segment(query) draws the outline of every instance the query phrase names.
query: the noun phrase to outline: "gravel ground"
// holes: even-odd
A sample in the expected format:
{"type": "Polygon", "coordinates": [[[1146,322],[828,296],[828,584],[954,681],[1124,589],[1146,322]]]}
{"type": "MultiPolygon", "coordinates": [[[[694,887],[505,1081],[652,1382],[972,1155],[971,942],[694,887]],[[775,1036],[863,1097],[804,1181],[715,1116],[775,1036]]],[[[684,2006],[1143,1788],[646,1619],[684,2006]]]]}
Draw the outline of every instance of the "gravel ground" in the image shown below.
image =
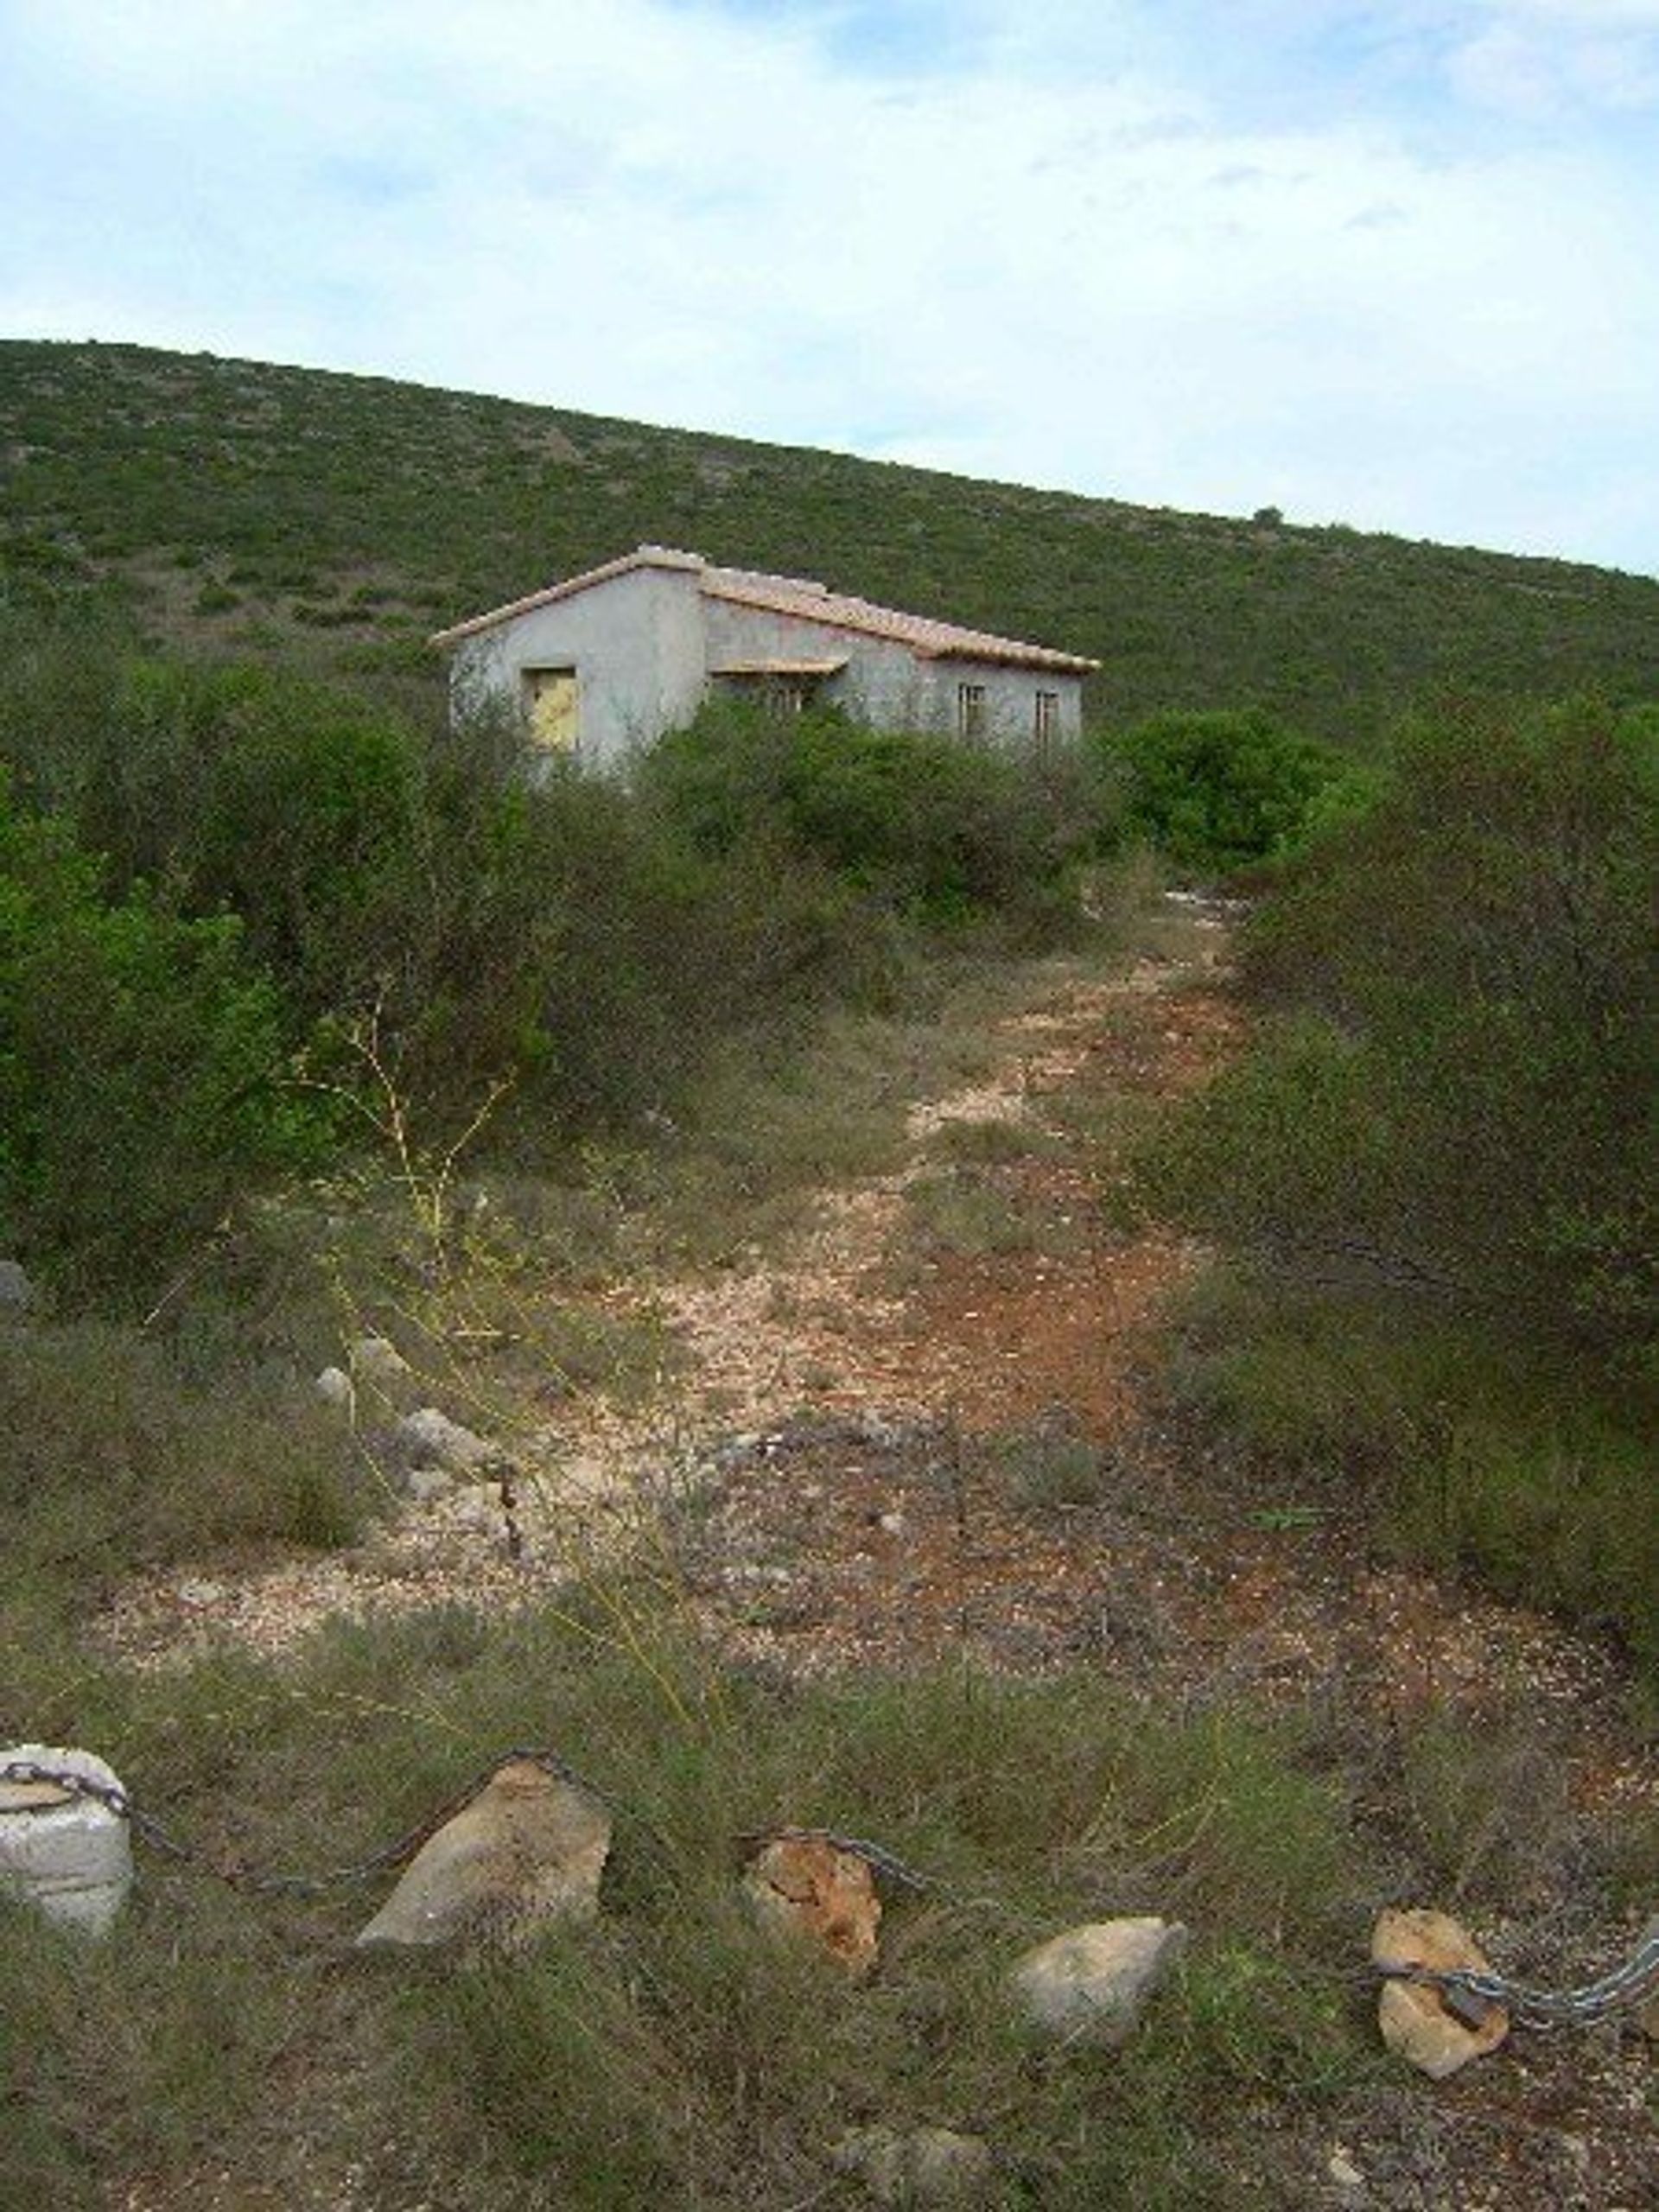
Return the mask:
{"type": "MultiPolygon", "coordinates": [[[[1397,1807],[1397,1766],[1425,1719],[1450,1713],[1525,1734],[1539,1764],[1541,1842],[1517,1853],[1513,1922],[1475,1931],[1503,1967],[1560,1986],[1602,1971],[1634,1932],[1561,1897],[1561,1878],[1607,1822],[1655,1811],[1659,1778],[1624,1722],[1625,1683],[1616,1656],[1545,1618],[1371,1554],[1360,1521],[1325,1507],[1268,1513],[1197,1440],[1172,1428],[1147,1389],[1147,1329],[1198,1255],[1174,1240],[1115,1229],[1109,1163],[1069,1133],[1066,1104],[1169,1095],[1204,1078],[1240,1031],[1225,989],[1224,918],[1189,906],[1184,949],[1109,981],[1080,973],[1051,1000],[1003,1023],[993,1074],[911,1110],[909,1157],[898,1172],[823,1193],[812,1228],[791,1248],[743,1271],[619,1287],[611,1310],[664,1319],[685,1352],[671,1409],[626,1417],[590,1398],[529,1430],[518,1489],[522,1555],[509,1558],[499,1494],[477,1484],[392,1521],[357,1552],[232,1579],[175,1573],[124,1592],[99,1629],[134,1664],[162,1665],[227,1637],[280,1653],[328,1615],[452,1603],[521,1604],[640,1539],[673,1545],[693,1595],[739,1663],[804,1675],[871,1663],[899,1667],[960,1653],[1014,1670],[1092,1661],[1115,1685],[1190,1709],[1237,1702],[1300,1713],[1351,1779],[1357,1807],[1396,1857],[1403,1900],[1413,1879],[1414,1845],[1397,1807]],[[919,1237],[912,1200],[963,1124],[1028,1130],[1042,1142],[990,1148],[974,1174],[1021,1227],[1014,1249],[958,1249],[919,1237]]],[[[1537,2206],[1625,2212],[1656,2204],[1648,2047],[1634,2036],[1515,2036],[1501,2054],[1440,2088],[1388,2074],[1355,2101],[1326,2172],[1296,2202],[1406,2211],[1537,2206]]]]}

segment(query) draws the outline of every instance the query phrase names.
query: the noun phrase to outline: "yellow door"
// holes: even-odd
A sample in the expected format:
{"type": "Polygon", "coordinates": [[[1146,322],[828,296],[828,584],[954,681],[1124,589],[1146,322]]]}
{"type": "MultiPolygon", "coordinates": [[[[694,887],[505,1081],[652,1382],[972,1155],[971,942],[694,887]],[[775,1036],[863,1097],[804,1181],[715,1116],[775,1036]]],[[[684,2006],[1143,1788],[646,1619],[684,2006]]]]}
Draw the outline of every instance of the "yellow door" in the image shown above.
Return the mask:
{"type": "Polygon", "coordinates": [[[526,697],[531,735],[537,746],[556,753],[570,753],[575,748],[578,727],[578,695],[576,673],[572,670],[540,669],[525,671],[526,697]]]}

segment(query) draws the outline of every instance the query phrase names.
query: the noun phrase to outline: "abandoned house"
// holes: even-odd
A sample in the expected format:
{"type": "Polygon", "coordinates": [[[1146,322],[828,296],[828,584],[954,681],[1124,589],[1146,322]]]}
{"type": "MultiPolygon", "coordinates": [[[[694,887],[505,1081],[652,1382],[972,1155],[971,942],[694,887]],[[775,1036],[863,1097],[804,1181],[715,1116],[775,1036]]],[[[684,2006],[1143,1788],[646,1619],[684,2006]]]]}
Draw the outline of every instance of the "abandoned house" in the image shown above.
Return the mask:
{"type": "Polygon", "coordinates": [[[948,733],[969,741],[1028,746],[1040,757],[1077,735],[1083,679],[1097,662],[843,596],[817,582],[716,566],[695,554],[644,545],[627,556],[443,630],[431,642],[453,652],[452,688],[457,705],[503,696],[520,707],[538,744],[602,766],[689,722],[711,690],[754,696],[779,713],[796,712],[812,701],[835,705],[869,726],[948,733]]]}

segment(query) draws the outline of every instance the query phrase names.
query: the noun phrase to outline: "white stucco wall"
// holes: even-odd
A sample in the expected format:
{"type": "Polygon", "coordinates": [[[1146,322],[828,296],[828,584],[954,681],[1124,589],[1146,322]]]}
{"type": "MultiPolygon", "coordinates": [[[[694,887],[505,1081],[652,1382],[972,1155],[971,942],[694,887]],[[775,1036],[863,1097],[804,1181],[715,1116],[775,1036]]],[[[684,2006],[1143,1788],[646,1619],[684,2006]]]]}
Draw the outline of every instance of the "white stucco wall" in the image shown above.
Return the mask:
{"type": "Polygon", "coordinates": [[[574,667],[579,687],[578,755],[585,764],[608,766],[695,715],[706,680],[701,596],[695,570],[644,565],[486,630],[458,648],[451,683],[458,705],[485,693],[522,704],[522,674],[534,668],[574,667]]]}
{"type": "Polygon", "coordinates": [[[524,671],[539,668],[574,668],[579,686],[578,757],[588,765],[609,767],[692,718],[705,695],[710,671],[732,664],[776,659],[845,658],[845,669],[824,683],[820,696],[874,727],[958,733],[958,686],[976,683],[985,691],[987,741],[1014,747],[1033,744],[1037,694],[1049,692],[1058,700],[1057,736],[1063,742],[1077,737],[1081,718],[1081,679],[1067,673],[956,658],[921,659],[902,643],[703,594],[695,567],[643,565],[499,624],[461,644],[451,678],[457,704],[488,693],[522,704],[524,671]]]}
{"type": "Polygon", "coordinates": [[[898,641],[859,634],[804,618],[711,597],[707,601],[709,667],[770,658],[846,658],[845,670],[824,683],[820,696],[876,728],[925,729],[955,736],[958,728],[958,689],[967,683],[984,689],[987,741],[1008,747],[1027,746],[1034,737],[1036,695],[1047,691],[1058,700],[1057,736],[1062,742],[1077,739],[1081,725],[1081,680],[1064,672],[954,658],[922,659],[898,641]]]}
{"type": "Polygon", "coordinates": [[[705,600],[708,666],[714,671],[729,664],[770,659],[847,659],[846,669],[824,683],[819,695],[873,726],[899,728],[931,727],[931,687],[925,665],[904,646],[893,641],[857,636],[842,629],[709,596],[705,600]]]}

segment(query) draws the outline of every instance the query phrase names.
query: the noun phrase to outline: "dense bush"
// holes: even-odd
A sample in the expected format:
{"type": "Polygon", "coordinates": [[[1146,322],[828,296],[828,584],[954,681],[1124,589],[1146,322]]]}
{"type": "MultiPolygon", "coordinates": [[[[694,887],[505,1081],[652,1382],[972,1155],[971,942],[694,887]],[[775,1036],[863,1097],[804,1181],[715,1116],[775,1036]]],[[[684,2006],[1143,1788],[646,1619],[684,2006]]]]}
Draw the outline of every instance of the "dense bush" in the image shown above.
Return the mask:
{"type": "Polygon", "coordinates": [[[1650,1429],[1658,1217],[1653,1133],[1659,995],[1649,932],[1659,874],[1659,784],[1651,725],[1583,702],[1558,709],[1449,715],[1407,730],[1376,799],[1289,862],[1243,942],[1244,973],[1265,1013],[1256,1045],[1168,1124],[1141,1165],[1157,1210],[1265,1270],[1278,1292],[1232,1306],[1225,1332],[1199,1332],[1199,1397],[1279,1467],[1313,1435],[1322,1464],[1380,1482],[1396,1523],[1436,1550],[1475,1560],[1510,1587],[1646,1631],[1659,1563],[1635,1535],[1651,1522],[1650,1429]]]}
{"type": "Polygon", "coordinates": [[[1224,872],[1269,856],[1297,836],[1315,801],[1344,772],[1336,756],[1286,728],[1260,710],[1165,713],[1152,717],[1125,733],[1101,734],[1095,741],[1105,760],[1124,778],[1127,826],[1182,868],[1224,872]]]}
{"type": "Polygon", "coordinates": [[[1512,1327],[1629,1348],[1645,1341],[1656,1318],[1653,1123],[1656,991],[1649,931],[1659,868],[1659,795],[1652,736],[1589,703],[1558,709],[1449,718],[1409,729],[1377,802],[1293,864],[1243,944],[1246,976],[1279,1014],[1255,1051],[1193,1107],[1166,1150],[1160,1186],[1190,1220],[1308,1268],[1368,1271],[1397,1285],[1505,1317],[1512,1327]]]}
{"type": "Polygon", "coordinates": [[[117,901],[105,896],[99,867],[58,824],[19,817],[0,785],[0,1243],[46,1256],[67,1280],[152,1286],[188,1242],[210,1228],[230,1199],[259,1175],[303,1159],[316,1136],[316,1115],[283,1087],[283,1028],[275,988],[247,963],[235,918],[185,919],[140,888],[117,901]]]}
{"type": "Polygon", "coordinates": [[[393,1114],[416,1153],[449,1145],[493,1098],[489,1140],[538,1147],[670,1107],[723,1035],[789,1036],[830,1001],[886,993],[918,930],[995,914],[1027,941],[1065,920],[1081,812],[1007,761],[934,741],[862,732],[838,721],[715,714],[646,760],[637,788],[541,762],[535,774],[510,720],[448,728],[290,670],[137,652],[118,628],[11,613],[0,639],[0,758],[15,781],[4,863],[12,891],[0,938],[9,1121],[0,1228],[65,1286],[151,1285],[249,1179],[312,1146],[364,1141],[393,1114]]]}
{"type": "Polygon", "coordinates": [[[1069,786],[1040,779],[1016,757],[929,735],[868,729],[829,709],[778,718],[741,702],[712,702],[689,730],[664,739],[643,766],[642,785],[703,852],[720,854],[770,845],[783,862],[808,856],[881,906],[935,924],[992,913],[1050,927],[1069,908],[1065,883],[1093,834],[1087,810],[1069,786]]]}

